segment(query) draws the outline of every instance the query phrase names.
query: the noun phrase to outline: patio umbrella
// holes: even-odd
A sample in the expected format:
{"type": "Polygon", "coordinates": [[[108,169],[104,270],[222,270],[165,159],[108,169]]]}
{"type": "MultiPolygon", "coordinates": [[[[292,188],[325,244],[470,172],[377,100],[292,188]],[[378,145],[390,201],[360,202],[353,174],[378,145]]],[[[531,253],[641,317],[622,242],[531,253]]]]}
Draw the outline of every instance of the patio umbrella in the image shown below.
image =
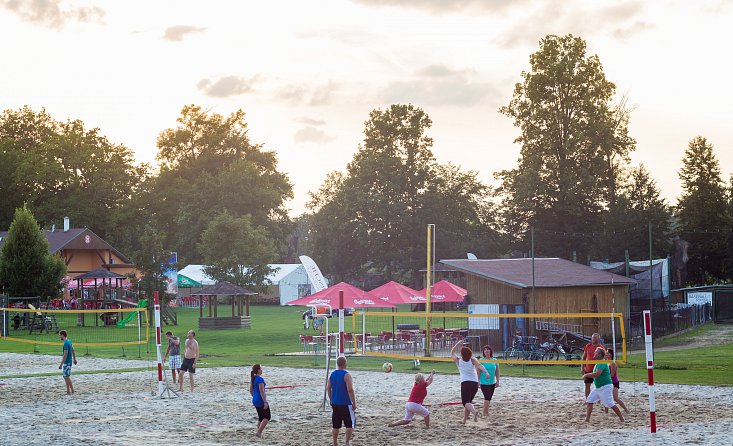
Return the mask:
{"type": "Polygon", "coordinates": [[[288,305],[303,306],[319,306],[326,307],[330,306],[333,310],[339,308],[339,291],[343,290],[344,294],[344,308],[394,308],[395,306],[391,303],[384,301],[372,293],[364,291],[344,282],[340,283],[308,296],[289,302],[288,305]]]}
{"type": "MultiPolygon", "coordinates": [[[[467,294],[467,290],[457,286],[445,280],[441,280],[433,285],[431,292],[431,302],[463,302],[464,298],[467,294]]],[[[426,289],[422,289],[419,293],[423,298],[422,302],[425,302],[426,289]]]]}
{"type": "MultiPolygon", "coordinates": [[[[419,297],[420,292],[394,281],[390,281],[370,291],[370,293],[376,296],[382,300],[394,304],[415,303],[414,297],[419,297]]],[[[425,302],[425,298],[421,298],[421,302],[425,302]]]]}

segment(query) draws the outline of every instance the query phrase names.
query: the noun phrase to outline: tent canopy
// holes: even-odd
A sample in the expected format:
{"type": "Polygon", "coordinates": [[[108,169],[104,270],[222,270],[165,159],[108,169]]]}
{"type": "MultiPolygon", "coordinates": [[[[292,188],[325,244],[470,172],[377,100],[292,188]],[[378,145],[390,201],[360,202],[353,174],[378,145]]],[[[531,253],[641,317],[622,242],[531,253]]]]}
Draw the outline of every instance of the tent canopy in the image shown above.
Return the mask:
{"type": "Polygon", "coordinates": [[[384,301],[372,293],[364,291],[345,282],[341,282],[328,288],[311,295],[289,302],[288,305],[309,306],[317,306],[330,307],[333,309],[339,308],[339,291],[343,291],[344,297],[344,308],[395,308],[393,304],[384,301]]]}
{"type": "MultiPolygon", "coordinates": [[[[463,302],[464,298],[467,294],[467,290],[460,287],[445,280],[441,280],[433,285],[431,289],[431,302],[463,302]]],[[[424,289],[419,292],[423,299],[425,303],[426,289],[424,289]]]]}
{"type": "Polygon", "coordinates": [[[420,292],[394,281],[390,281],[370,291],[370,293],[384,301],[393,304],[415,303],[414,297],[420,297],[420,292]]]}

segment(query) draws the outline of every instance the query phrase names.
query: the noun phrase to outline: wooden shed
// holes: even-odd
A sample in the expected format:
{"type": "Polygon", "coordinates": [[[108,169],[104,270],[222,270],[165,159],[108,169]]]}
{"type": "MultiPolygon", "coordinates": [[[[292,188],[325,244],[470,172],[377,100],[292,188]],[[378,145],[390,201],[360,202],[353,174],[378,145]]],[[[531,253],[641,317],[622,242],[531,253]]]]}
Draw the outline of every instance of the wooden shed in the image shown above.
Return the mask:
{"type": "Polygon", "coordinates": [[[238,285],[223,281],[203,288],[198,292],[191,295],[195,297],[199,297],[199,329],[220,329],[243,328],[250,328],[251,323],[249,297],[258,294],[238,285]],[[231,308],[231,316],[221,316],[218,314],[219,306],[219,297],[223,297],[230,300],[231,308]],[[206,298],[208,310],[208,316],[204,316],[204,311],[203,306],[204,298],[206,298]]]}
{"type": "MultiPolygon", "coordinates": [[[[622,313],[628,329],[629,297],[628,289],[630,284],[635,283],[634,279],[597,270],[584,265],[558,258],[517,258],[519,259],[441,260],[443,264],[462,273],[461,282],[468,291],[468,300],[472,307],[488,313],[609,313],[613,311],[622,313]]],[[[596,332],[607,338],[611,335],[610,318],[554,318],[548,317],[535,319],[523,318],[511,319],[502,317],[497,325],[487,330],[473,330],[471,334],[493,345],[496,350],[507,349],[517,328],[521,330],[523,336],[546,336],[551,332],[572,332],[586,336],[596,332]]]]}

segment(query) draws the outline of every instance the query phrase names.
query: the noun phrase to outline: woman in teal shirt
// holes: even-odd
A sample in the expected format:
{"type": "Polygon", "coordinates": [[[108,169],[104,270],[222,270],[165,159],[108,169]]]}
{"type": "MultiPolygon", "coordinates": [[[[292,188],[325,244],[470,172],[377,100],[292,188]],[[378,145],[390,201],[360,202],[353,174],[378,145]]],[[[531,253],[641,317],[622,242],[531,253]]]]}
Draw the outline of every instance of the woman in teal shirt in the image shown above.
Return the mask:
{"type": "Polygon", "coordinates": [[[488,345],[483,346],[481,362],[486,369],[488,375],[482,371],[479,377],[480,385],[484,397],[483,414],[484,419],[488,416],[489,406],[495,390],[495,388],[499,386],[499,364],[493,356],[493,349],[488,345]]]}

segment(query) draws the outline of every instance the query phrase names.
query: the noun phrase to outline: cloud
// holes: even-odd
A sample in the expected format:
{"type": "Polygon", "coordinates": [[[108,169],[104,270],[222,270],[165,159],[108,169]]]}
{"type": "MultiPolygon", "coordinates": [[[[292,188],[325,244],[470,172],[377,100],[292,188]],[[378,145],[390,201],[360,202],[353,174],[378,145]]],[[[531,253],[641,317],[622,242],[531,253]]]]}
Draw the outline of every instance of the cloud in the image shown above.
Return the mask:
{"type": "Polygon", "coordinates": [[[204,32],[207,28],[196,27],[189,25],[176,25],[166,29],[164,34],[163,39],[171,41],[182,41],[184,37],[188,34],[192,34],[204,32]]]}
{"type": "Polygon", "coordinates": [[[61,0],[34,0],[30,1],[14,0],[0,0],[0,7],[4,8],[12,12],[25,21],[38,25],[46,26],[53,29],[61,30],[68,21],[87,22],[101,22],[105,15],[105,11],[97,7],[79,7],[67,6],[62,8],[61,4],[61,0]]]}
{"type": "Polygon", "coordinates": [[[326,124],[327,123],[323,120],[306,117],[299,117],[295,119],[295,122],[315,126],[322,126],[326,124]]]}
{"type": "Polygon", "coordinates": [[[324,144],[332,141],[336,139],[335,137],[328,135],[323,131],[312,126],[307,126],[296,131],[294,138],[294,142],[299,144],[302,143],[315,143],[324,144]]]}
{"type": "Polygon", "coordinates": [[[500,95],[500,90],[489,82],[483,81],[475,70],[458,70],[442,65],[430,65],[417,71],[414,77],[410,79],[391,82],[380,92],[380,100],[392,103],[399,102],[409,102],[421,105],[454,106],[471,106],[489,101],[489,103],[497,102],[500,95]]]}
{"type": "Polygon", "coordinates": [[[251,79],[247,79],[237,76],[225,76],[214,82],[206,78],[202,79],[197,83],[197,87],[205,93],[206,95],[214,97],[226,97],[239,95],[253,91],[253,85],[259,78],[259,76],[255,76],[251,79]]]}
{"type": "Polygon", "coordinates": [[[317,106],[330,104],[333,98],[333,94],[338,88],[337,84],[333,83],[319,86],[313,86],[302,84],[292,84],[284,87],[276,93],[276,97],[292,105],[300,105],[317,106]]]}
{"type": "Polygon", "coordinates": [[[564,2],[548,2],[544,6],[529,12],[523,18],[518,25],[501,34],[495,41],[500,47],[509,49],[524,46],[537,46],[538,42],[548,34],[564,35],[570,33],[579,36],[585,36],[603,34],[610,34],[617,38],[624,40],[655,25],[640,21],[636,18],[643,13],[644,3],[639,0],[631,0],[623,3],[613,4],[607,7],[593,8],[594,3],[575,3],[571,5],[564,2]],[[615,26],[619,23],[632,23],[624,27],[615,26]]]}
{"type": "Polygon", "coordinates": [[[457,13],[481,13],[486,14],[503,12],[513,7],[522,7],[529,0],[420,0],[356,0],[357,2],[367,6],[382,7],[397,7],[405,9],[413,9],[425,11],[432,14],[457,13]]]}

